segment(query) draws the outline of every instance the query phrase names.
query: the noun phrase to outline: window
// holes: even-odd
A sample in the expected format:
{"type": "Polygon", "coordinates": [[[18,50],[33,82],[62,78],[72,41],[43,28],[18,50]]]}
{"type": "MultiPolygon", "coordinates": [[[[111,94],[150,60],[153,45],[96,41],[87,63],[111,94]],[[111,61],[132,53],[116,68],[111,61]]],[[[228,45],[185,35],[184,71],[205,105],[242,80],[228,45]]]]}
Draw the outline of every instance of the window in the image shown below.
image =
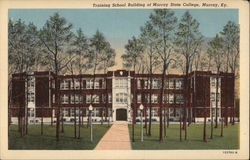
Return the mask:
{"type": "Polygon", "coordinates": [[[91,103],[91,95],[86,95],[86,103],[91,103]]]}
{"type": "Polygon", "coordinates": [[[93,80],[91,79],[87,79],[86,82],[86,88],[88,89],[92,89],[93,87],[93,80]]]}
{"type": "Polygon", "coordinates": [[[72,93],[70,100],[72,105],[73,103],[74,105],[74,101],[75,99],[75,104],[78,104],[80,100],[80,95],[76,94],[78,95],[75,95],[75,98],[73,94],[72,93]]]}
{"type": "Polygon", "coordinates": [[[93,103],[99,103],[100,99],[98,98],[101,96],[97,95],[93,95],[92,97],[93,99],[93,103]]]}
{"type": "Polygon", "coordinates": [[[183,80],[179,79],[177,79],[176,82],[176,89],[183,89],[183,80]]]}
{"type": "MultiPolygon", "coordinates": [[[[93,89],[93,79],[87,79],[86,82],[86,88],[89,89],[93,89]]],[[[99,89],[100,88],[99,79],[95,79],[95,87],[94,85],[95,89],[99,89]]]]}
{"type": "Polygon", "coordinates": [[[28,117],[35,117],[35,109],[33,108],[28,108],[28,117]]]}
{"type": "Polygon", "coordinates": [[[110,92],[108,95],[109,104],[110,103],[112,103],[112,96],[110,92]]]}
{"type": "Polygon", "coordinates": [[[156,94],[152,94],[151,97],[151,103],[158,103],[158,95],[156,94]]]}
{"type": "Polygon", "coordinates": [[[102,88],[105,89],[106,87],[106,80],[104,79],[102,79],[102,88]]]}
{"type": "Polygon", "coordinates": [[[30,103],[34,103],[35,101],[35,96],[33,92],[29,92],[28,95],[28,102],[30,103]]]}
{"type": "Polygon", "coordinates": [[[144,83],[144,89],[150,89],[150,80],[145,80],[144,83]]]}
{"type": "Polygon", "coordinates": [[[52,99],[52,103],[55,103],[55,94],[53,94],[52,99]]]}
{"type": "Polygon", "coordinates": [[[169,102],[170,104],[174,103],[174,94],[169,94],[169,102]]]}
{"type": "Polygon", "coordinates": [[[127,103],[127,93],[117,93],[116,96],[116,102],[119,103],[127,103]]]}
{"type": "Polygon", "coordinates": [[[99,89],[100,88],[100,84],[98,79],[96,79],[95,82],[95,89],[99,89]]]}
{"type": "Polygon", "coordinates": [[[69,83],[68,82],[70,81],[66,80],[63,80],[60,84],[60,89],[65,90],[69,89],[69,83]]]}
{"type": "Polygon", "coordinates": [[[29,75],[28,80],[28,87],[32,87],[30,88],[34,87],[35,79],[34,77],[30,77],[29,75]]]}
{"type": "Polygon", "coordinates": [[[62,112],[64,117],[68,117],[69,115],[69,110],[64,108],[63,110],[62,108],[62,112]]]}
{"type": "Polygon", "coordinates": [[[70,82],[71,86],[70,84],[72,90],[73,89],[79,89],[80,88],[80,84],[79,80],[75,80],[73,81],[71,80],[70,82]]]}
{"type": "Polygon", "coordinates": [[[182,94],[178,94],[174,95],[176,96],[176,103],[179,104],[183,104],[184,103],[184,99],[182,94]]]}
{"type": "Polygon", "coordinates": [[[169,89],[169,81],[167,80],[165,80],[164,84],[164,88],[167,89],[169,89]]]}
{"type": "Polygon", "coordinates": [[[215,101],[215,93],[213,91],[210,96],[210,98],[212,102],[215,101]]]}
{"type": "Polygon", "coordinates": [[[169,82],[169,89],[174,89],[174,79],[170,79],[169,82]]]}
{"type": "Polygon", "coordinates": [[[163,103],[169,103],[169,94],[164,94],[163,99],[163,103]]]}
{"type": "Polygon", "coordinates": [[[61,98],[62,105],[63,104],[68,104],[69,102],[69,95],[64,94],[61,98]]]}
{"type": "Polygon", "coordinates": [[[116,78],[115,81],[115,87],[118,88],[124,88],[128,87],[128,83],[127,79],[121,78],[116,78]]]}
{"type": "Polygon", "coordinates": [[[153,82],[152,88],[155,89],[159,89],[160,87],[160,80],[156,79],[154,79],[153,82]]]}
{"type": "Polygon", "coordinates": [[[142,82],[141,84],[142,80],[138,79],[137,80],[137,88],[140,89],[141,89],[141,86],[142,82]]]}
{"type": "Polygon", "coordinates": [[[137,103],[141,103],[142,102],[142,98],[141,94],[137,94],[137,103]]]}

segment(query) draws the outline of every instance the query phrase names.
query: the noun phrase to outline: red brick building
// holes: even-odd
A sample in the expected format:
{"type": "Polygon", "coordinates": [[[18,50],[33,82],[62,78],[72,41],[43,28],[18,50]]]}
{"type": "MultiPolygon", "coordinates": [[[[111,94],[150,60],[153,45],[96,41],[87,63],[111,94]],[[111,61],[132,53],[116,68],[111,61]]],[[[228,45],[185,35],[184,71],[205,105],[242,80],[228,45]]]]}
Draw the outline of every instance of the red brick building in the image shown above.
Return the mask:
{"type": "MultiPolygon", "coordinates": [[[[144,116],[147,120],[149,116],[149,109],[152,108],[152,118],[158,121],[161,86],[161,74],[137,74],[133,71],[119,70],[114,71],[108,71],[107,74],[100,74],[92,75],[88,74],[78,75],[59,75],[56,79],[59,85],[58,89],[55,88],[55,75],[51,72],[32,72],[12,74],[12,91],[10,105],[10,114],[14,123],[16,122],[18,116],[28,115],[29,123],[39,122],[42,116],[45,122],[48,122],[56,120],[55,110],[59,105],[64,121],[69,122],[73,120],[75,115],[74,109],[76,109],[76,118],[80,115],[85,121],[88,114],[88,108],[91,103],[94,106],[93,117],[95,121],[100,121],[102,117],[108,117],[111,121],[122,120],[131,121],[134,106],[138,114],[138,108],[140,104],[144,104],[144,116]],[[56,106],[56,91],[58,94],[59,99],[56,106]]],[[[221,73],[217,74],[212,72],[194,71],[189,74],[187,78],[188,87],[185,95],[184,75],[165,75],[165,83],[163,93],[163,109],[169,117],[170,121],[178,121],[181,112],[183,112],[185,96],[186,96],[187,115],[194,121],[201,120],[202,117],[207,116],[208,121],[211,117],[211,113],[215,113],[216,89],[216,77],[218,77],[218,94],[217,98],[218,104],[218,116],[229,117],[234,115],[239,116],[234,109],[234,75],[230,73],[221,73]]]]}

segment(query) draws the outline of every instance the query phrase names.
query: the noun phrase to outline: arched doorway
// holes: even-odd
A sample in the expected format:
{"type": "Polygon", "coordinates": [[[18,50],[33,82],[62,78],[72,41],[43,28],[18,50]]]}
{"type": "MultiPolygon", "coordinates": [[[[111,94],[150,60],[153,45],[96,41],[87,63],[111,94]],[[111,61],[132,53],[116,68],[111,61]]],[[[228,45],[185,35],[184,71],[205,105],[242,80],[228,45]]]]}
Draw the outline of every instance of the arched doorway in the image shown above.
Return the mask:
{"type": "Polygon", "coordinates": [[[127,110],[125,109],[117,109],[116,112],[116,120],[119,121],[127,121],[127,110]]]}

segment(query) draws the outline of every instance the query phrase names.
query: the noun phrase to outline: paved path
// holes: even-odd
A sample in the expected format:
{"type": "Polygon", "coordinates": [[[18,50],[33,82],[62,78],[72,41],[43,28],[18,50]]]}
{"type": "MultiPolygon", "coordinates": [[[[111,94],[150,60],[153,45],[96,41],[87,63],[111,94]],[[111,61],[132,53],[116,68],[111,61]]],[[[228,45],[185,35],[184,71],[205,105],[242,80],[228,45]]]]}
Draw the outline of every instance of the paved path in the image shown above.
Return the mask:
{"type": "Polygon", "coordinates": [[[129,137],[128,123],[126,122],[114,122],[114,123],[111,127],[106,133],[97,145],[95,149],[98,150],[131,150],[130,138],[129,137]]]}

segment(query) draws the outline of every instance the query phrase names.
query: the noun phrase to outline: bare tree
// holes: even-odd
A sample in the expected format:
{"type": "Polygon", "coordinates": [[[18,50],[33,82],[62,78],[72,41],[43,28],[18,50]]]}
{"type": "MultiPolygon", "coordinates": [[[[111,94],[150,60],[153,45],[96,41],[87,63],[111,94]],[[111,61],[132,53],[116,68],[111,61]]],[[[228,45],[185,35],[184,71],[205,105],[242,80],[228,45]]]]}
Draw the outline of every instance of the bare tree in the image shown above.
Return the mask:
{"type": "MultiPolygon", "coordinates": [[[[149,84],[150,85],[146,87],[148,88],[149,87],[150,92],[148,97],[149,101],[149,125],[147,133],[150,137],[151,135],[151,131],[152,113],[152,103],[151,99],[152,95],[152,84],[153,78],[152,80],[152,75],[159,64],[159,58],[157,52],[156,54],[156,49],[155,44],[156,46],[156,42],[155,38],[157,37],[157,33],[154,29],[152,23],[148,21],[145,24],[142,28],[141,26],[141,33],[140,37],[143,43],[143,45],[145,52],[144,54],[146,55],[145,58],[146,63],[140,63],[142,64],[146,64],[147,71],[149,76],[148,75],[147,84],[149,84]]],[[[145,120],[145,125],[147,130],[147,120],[145,120]]],[[[144,94],[143,96],[145,96],[144,94]]],[[[146,117],[146,114],[145,115],[146,117]]]]}
{"type": "MultiPolygon", "coordinates": [[[[11,98],[10,93],[11,85],[11,77],[10,77],[13,73],[18,72],[20,73],[30,71],[34,66],[38,58],[37,57],[40,53],[37,48],[39,48],[40,45],[37,34],[37,29],[35,25],[31,23],[27,25],[20,19],[16,21],[9,20],[8,29],[9,29],[8,34],[8,46],[9,58],[9,83],[8,87],[9,91],[9,104],[10,106],[11,104],[11,98]]],[[[21,135],[28,134],[28,91],[26,87],[25,91],[25,95],[26,99],[25,106],[19,106],[19,113],[18,122],[20,130],[21,135]],[[22,114],[22,110],[24,110],[24,115],[22,114]]],[[[20,81],[23,81],[26,86],[28,87],[28,81],[27,77],[22,76],[20,81]]],[[[9,105],[9,117],[10,118],[11,114],[10,112],[11,110],[9,105]]]]}
{"type": "MultiPolygon", "coordinates": [[[[54,13],[54,15],[49,18],[46,22],[43,27],[40,31],[40,36],[39,36],[44,48],[44,50],[43,50],[46,54],[45,59],[55,74],[55,89],[56,117],[57,121],[56,122],[56,137],[58,142],[60,135],[60,124],[61,112],[61,108],[59,104],[59,97],[60,99],[59,91],[60,83],[57,76],[67,65],[71,60],[72,59],[67,59],[67,57],[64,53],[67,45],[72,37],[72,31],[71,33],[72,24],[68,24],[66,19],[64,17],[60,17],[59,13],[54,13]]],[[[53,119],[53,112],[52,113],[52,121],[53,119]]],[[[52,110],[53,111],[53,107],[52,110]]]]}
{"type": "MultiPolygon", "coordinates": [[[[72,66],[71,72],[73,76],[74,69],[76,73],[77,71],[79,75],[80,76],[78,80],[80,84],[80,93],[83,93],[82,92],[82,80],[81,75],[86,72],[86,71],[92,67],[92,64],[87,62],[88,57],[87,57],[89,50],[89,41],[85,35],[83,33],[82,29],[80,28],[76,31],[76,35],[73,36],[73,39],[71,43],[71,48],[69,52],[71,54],[75,55],[76,57],[74,58],[72,63],[70,63],[70,66],[72,66]]],[[[81,94],[79,96],[79,104],[80,102],[78,109],[79,111],[78,120],[79,118],[78,131],[78,138],[80,138],[80,134],[81,118],[81,114],[83,117],[83,110],[81,113],[81,106],[83,109],[83,99],[81,94]],[[81,100],[82,98],[82,101],[81,100]],[[81,103],[82,102],[82,105],[81,103]]],[[[76,136],[76,120],[75,122],[75,138],[76,136]]],[[[74,85],[76,84],[74,83],[73,83],[74,85]]],[[[74,96],[75,98],[75,95],[74,96]]],[[[74,101],[75,103],[75,100],[74,101]]]]}
{"type": "MultiPolygon", "coordinates": [[[[215,64],[217,73],[219,73],[224,62],[224,58],[225,56],[223,48],[223,39],[217,34],[216,33],[216,37],[209,42],[209,47],[207,51],[207,53],[211,56],[213,61],[215,64]]],[[[219,127],[218,126],[218,94],[219,82],[219,78],[220,77],[216,76],[216,85],[215,102],[216,107],[215,112],[215,128],[219,127]]],[[[213,110],[211,116],[211,136],[209,137],[213,138],[213,110]]]]}
{"type": "MultiPolygon", "coordinates": [[[[136,70],[138,63],[142,59],[143,55],[143,46],[141,40],[136,38],[133,36],[131,40],[128,40],[128,42],[125,46],[125,52],[121,57],[123,60],[123,66],[127,68],[132,68],[136,73],[136,70]]],[[[136,87],[136,80],[134,77],[132,84],[133,82],[134,87],[132,91],[133,91],[133,100],[132,98],[133,103],[132,108],[133,112],[132,123],[132,139],[133,143],[135,141],[134,136],[134,130],[136,115],[136,107],[137,109],[136,102],[137,104],[136,99],[137,99],[136,97],[137,95],[135,85],[136,87]]]]}
{"type": "MultiPolygon", "coordinates": [[[[226,59],[225,72],[229,72],[229,68],[232,74],[233,72],[236,78],[238,77],[239,61],[239,31],[240,33],[239,27],[235,22],[229,21],[228,22],[224,27],[222,32],[220,32],[222,36],[223,40],[224,44],[223,42],[226,52],[226,59]]],[[[228,122],[228,110],[226,105],[225,125],[227,126],[228,122]]],[[[233,117],[232,124],[234,124],[235,111],[236,101],[234,101],[233,112],[233,117]]]]}
{"type": "Polygon", "coordinates": [[[202,42],[202,38],[203,38],[200,32],[199,31],[199,23],[194,19],[193,18],[189,12],[185,12],[181,19],[177,29],[176,36],[177,36],[176,41],[176,45],[178,53],[183,57],[184,62],[185,66],[184,71],[185,71],[184,86],[184,100],[185,98],[183,112],[184,113],[183,118],[183,127],[185,131],[185,141],[187,138],[187,129],[186,125],[187,119],[187,108],[189,111],[189,121],[191,121],[191,109],[188,105],[189,93],[190,84],[189,86],[187,78],[189,71],[190,73],[192,59],[193,59],[196,54],[198,49],[202,42]]]}
{"type": "Polygon", "coordinates": [[[159,140],[162,141],[163,139],[163,126],[162,122],[163,118],[162,119],[163,103],[164,87],[166,71],[167,71],[173,59],[174,49],[174,43],[173,45],[174,39],[174,30],[176,26],[177,19],[174,15],[174,12],[167,9],[156,9],[150,16],[150,20],[152,23],[154,30],[156,31],[157,37],[156,39],[157,41],[156,47],[158,56],[161,60],[162,69],[161,86],[161,91],[159,101],[160,110],[159,113],[160,120],[159,135],[159,140]]]}

